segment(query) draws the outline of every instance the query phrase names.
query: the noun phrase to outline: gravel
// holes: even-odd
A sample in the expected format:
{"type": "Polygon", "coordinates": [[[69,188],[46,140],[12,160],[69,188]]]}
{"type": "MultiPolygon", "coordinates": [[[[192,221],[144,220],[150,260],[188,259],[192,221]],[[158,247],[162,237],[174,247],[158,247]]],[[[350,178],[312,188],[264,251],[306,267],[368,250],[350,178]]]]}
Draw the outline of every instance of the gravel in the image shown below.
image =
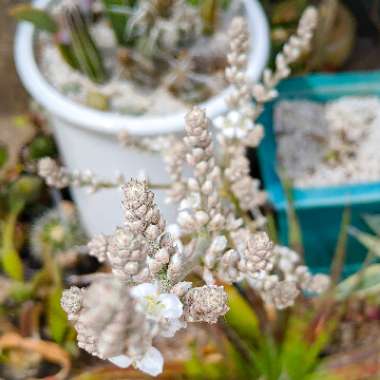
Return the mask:
{"type": "Polygon", "coordinates": [[[362,97],[353,97],[344,97],[325,103],[300,100],[288,101],[280,101],[275,108],[274,120],[277,145],[277,156],[279,165],[298,188],[309,188],[373,182],[380,181],[380,99],[372,96],[362,97]]]}

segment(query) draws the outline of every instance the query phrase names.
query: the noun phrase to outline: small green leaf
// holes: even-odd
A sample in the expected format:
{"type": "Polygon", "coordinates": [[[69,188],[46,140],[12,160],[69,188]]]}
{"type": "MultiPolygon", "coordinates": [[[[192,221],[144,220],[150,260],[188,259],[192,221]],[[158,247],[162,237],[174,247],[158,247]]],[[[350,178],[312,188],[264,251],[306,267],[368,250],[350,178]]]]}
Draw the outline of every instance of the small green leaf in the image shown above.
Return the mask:
{"type": "Polygon", "coordinates": [[[227,313],[225,317],[227,322],[229,326],[233,328],[241,338],[246,339],[250,341],[255,341],[260,334],[259,327],[259,323],[258,319],[256,315],[248,303],[237,290],[237,289],[232,286],[226,286],[225,289],[228,296],[228,302],[230,309],[227,313]]]}
{"type": "Polygon", "coordinates": [[[58,30],[58,26],[56,22],[46,11],[36,8],[31,5],[21,4],[22,5],[17,5],[12,8],[10,12],[11,16],[15,17],[17,20],[31,22],[37,29],[45,31],[51,33],[56,33],[58,30]]]}
{"type": "Polygon", "coordinates": [[[331,284],[335,285],[338,283],[341,275],[344,264],[346,253],[346,249],[348,237],[348,233],[347,232],[350,221],[351,213],[349,208],[345,208],[343,212],[338,240],[334,256],[333,261],[331,265],[331,284]]]}
{"type": "Polygon", "coordinates": [[[67,317],[60,304],[62,293],[63,289],[59,286],[56,286],[49,295],[47,309],[48,323],[48,327],[50,335],[54,341],[58,343],[62,343],[69,328],[69,325],[67,317]]]}
{"type": "Polygon", "coordinates": [[[287,201],[287,207],[288,229],[288,243],[290,247],[299,253],[303,253],[303,246],[302,231],[299,222],[294,203],[293,194],[293,185],[292,181],[287,178],[280,170],[279,175],[282,183],[287,201]]]}
{"type": "Polygon", "coordinates": [[[338,300],[344,299],[352,294],[362,297],[379,294],[380,290],[380,264],[373,264],[362,271],[355,274],[349,277],[338,285],[336,289],[336,296],[338,300]]]}
{"type": "Polygon", "coordinates": [[[72,46],[64,43],[58,43],[57,47],[63,59],[69,66],[75,70],[80,70],[79,64],[77,60],[74,52],[72,46]]]}
{"type": "Polygon", "coordinates": [[[102,57],[90,33],[87,21],[78,7],[74,7],[66,10],[64,15],[66,23],[70,32],[72,53],[80,69],[88,78],[97,83],[103,83],[106,79],[107,76],[102,57]]]}
{"type": "Polygon", "coordinates": [[[54,140],[51,136],[42,135],[35,137],[28,147],[28,159],[33,160],[37,160],[46,156],[53,157],[57,154],[57,149],[54,140]]]}
{"type": "Polygon", "coordinates": [[[19,213],[22,209],[23,204],[16,206],[12,205],[14,208],[9,214],[4,221],[2,227],[2,236],[1,247],[0,252],[1,264],[4,271],[9,277],[15,280],[19,281],[23,281],[24,273],[23,264],[15,247],[14,241],[15,235],[15,230],[17,222],[17,218],[19,213]]]}
{"type": "Polygon", "coordinates": [[[200,11],[201,16],[203,23],[204,33],[207,34],[211,34],[214,32],[217,20],[218,8],[218,1],[216,0],[203,0],[200,11]]]}
{"type": "Polygon", "coordinates": [[[367,214],[363,216],[363,218],[368,226],[371,228],[376,235],[380,236],[380,215],[373,215],[367,214]]]}
{"type": "Polygon", "coordinates": [[[102,0],[107,16],[109,20],[114,33],[119,43],[119,44],[123,44],[125,39],[126,33],[127,23],[128,17],[127,12],[125,13],[116,12],[113,10],[117,7],[128,7],[130,2],[126,0],[102,0]]]}
{"type": "Polygon", "coordinates": [[[14,281],[10,289],[9,294],[9,298],[11,298],[14,302],[18,302],[21,303],[32,298],[33,296],[33,288],[31,284],[29,283],[24,282],[14,281]]]}
{"type": "Polygon", "coordinates": [[[12,248],[7,249],[3,249],[1,255],[3,269],[6,274],[11,278],[18,281],[23,281],[24,275],[23,263],[19,256],[17,251],[12,248]]]}
{"type": "Polygon", "coordinates": [[[0,144],[0,169],[5,165],[8,160],[8,150],[6,146],[2,144],[0,144]]]}
{"type": "Polygon", "coordinates": [[[10,186],[9,195],[9,202],[11,209],[22,207],[24,204],[32,202],[36,200],[40,194],[42,187],[42,180],[36,176],[28,175],[22,175],[10,186]]]}
{"type": "Polygon", "coordinates": [[[352,226],[349,230],[350,234],[354,236],[357,240],[371,252],[377,256],[380,257],[380,238],[371,235],[367,233],[365,233],[353,227],[352,226]]]}

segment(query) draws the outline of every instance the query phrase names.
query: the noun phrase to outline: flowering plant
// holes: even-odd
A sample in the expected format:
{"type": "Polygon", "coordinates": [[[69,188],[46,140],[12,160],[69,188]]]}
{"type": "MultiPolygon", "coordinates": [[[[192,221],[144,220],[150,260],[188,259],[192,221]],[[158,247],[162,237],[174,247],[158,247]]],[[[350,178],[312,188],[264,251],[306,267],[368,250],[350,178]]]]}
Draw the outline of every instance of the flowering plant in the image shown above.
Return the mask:
{"type": "MultiPolygon", "coordinates": [[[[292,306],[301,292],[313,295],[322,293],[329,288],[329,278],[323,274],[312,275],[295,251],[271,242],[266,232],[266,221],[260,210],[266,199],[259,187],[259,181],[250,177],[248,160],[245,155],[248,147],[256,147],[263,136],[263,127],[255,122],[262,110],[264,103],[276,96],[275,85],[290,73],[289,66],[308,48],[318,15],[314,8],[308,8],[302,17],[297,31],[277,56],[275,70],[265,69],[262,83],[250,84],[244,73],[247,59],[248,35],[244,21],[241,17],[233,20],[229,34],[230,46],[226,76],[233,89],[227,100],[230,112],[215,119],[216,139],[212,135],[212,122],[200,108],[194,108],[186,115],[184,140],[169,135],[161,142],[172,147],[163,153],[172,182],[168,188],[169,200],[178,203],[178,216],[176,228],[168,228],[155,202],[151,188],[157,187],[148,180],[126,180],[119,178],[113,182],[97,180],[94,176],[83,173],[71,173],[49,158],[39,161],[39,172],[50,186],[64,187],[70,184],[89,186],[94,190],[104,187],[123,185],[124,224],[112,234],[95,236],[88,244],[89,254],[108,264],[112,273],[94,282],[86,289],[73,287],[65,291],[62,298],[62,306],[77,330],[79,346],[92,354],[123,367],[134,366],[152,375],[162,373],[163,357],[155,346],[157,337],[170,337],[191,322],[215,323],[230,310],[224,284],[240,284],[251,287],[267,306],[282,309],[292,306]],[[192,168],[192,175],[188,178],[182,173],[186,164],[192,168]],[[204,284],[196,287],[190,280],[199,277],[204,284]],[[214,149],[214,139],[221,149],[214,149]]],[[[147,139],[137,141],[127,134],[122,135],[123,142],[154,151],[156,145],[147,139]]]]}

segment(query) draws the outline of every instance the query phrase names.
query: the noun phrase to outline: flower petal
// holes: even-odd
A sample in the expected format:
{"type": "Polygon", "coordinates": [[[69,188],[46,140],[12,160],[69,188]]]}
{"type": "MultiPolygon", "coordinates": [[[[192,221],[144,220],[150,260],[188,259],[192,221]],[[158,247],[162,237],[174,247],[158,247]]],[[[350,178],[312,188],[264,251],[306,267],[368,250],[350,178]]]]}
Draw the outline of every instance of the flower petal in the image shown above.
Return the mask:
{"type": "Polygon", "coordinates": [[[173,294],[162,294],[157,298],[164,307],[161,312],[161,316],[166,318],[175,319],[181,317],[183,312],[183,306],[181,302],[177,296],[173,294]]]}
{"type": "Polygon", "coordinates": [[[137,361],[136,366],[137,368],[146,373],[152,376],[156,376],[162,373],[164,360],[162,355],[159,350],[158,350],[154,347],[152,347],[148,349],[148,350],[145,354],[141,360],[137,361]]]}
{"type": "Polygon", "coordinates": [[[186,327],[186,322],[182,321],[178,319],[169,319],[165,322],[167,323],[162,324],[160,329],[159,330],[159,335],[166,338],[170,338],[174,336],[178,330],[179,330],[186,327]]]}
{"type": "Polygon", "coordinates": [[[108,360],[115,365],[121,368],[125,368],[129,367],[132,363],[132,359],[129,357],[125,355],[120,355],[109,358],[108,360]]]}
{"type": "Polygon", "coordinates": [[[138,285],[131,288],[130,293],[134,298],[143,298],[149,296],[156,296],[158,292],[158,288],[157,285],[150,283],[145,283],[138,285]]]}

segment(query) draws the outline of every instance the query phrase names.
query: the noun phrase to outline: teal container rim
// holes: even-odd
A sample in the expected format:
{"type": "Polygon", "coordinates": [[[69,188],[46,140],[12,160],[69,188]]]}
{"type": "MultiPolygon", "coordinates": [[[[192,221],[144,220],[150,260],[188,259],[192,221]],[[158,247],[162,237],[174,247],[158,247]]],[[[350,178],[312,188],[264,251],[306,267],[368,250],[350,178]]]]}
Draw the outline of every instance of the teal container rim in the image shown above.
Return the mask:
{"type": "MultiPolygon", "coordinates": [[[[277,211],[286,210],[287,204],[286,196],[276,169],[276,143],[273,125],[273,108],[277,102],[287,99],[310,99],[321,102],[348,95],[371,95],[380,96],[380,70],[371,72],[351,72],[327,74],[312,74],[291,78],[281,82],[277,89],[280,95],[273,101],[267,104],[263,113],[260,118],[260,123],[264,125],[265,131],[265,136],[258,149],[259,164],[265,187],[271,202],[277,211]]],[[[294,188],[293,195],[294,205],[296,209],[312,208],[316,207],[347,206],[351,204],[360,204],[369,203],[380,200],[380,182],[376,182],[313,188],[294,188]]]]}

